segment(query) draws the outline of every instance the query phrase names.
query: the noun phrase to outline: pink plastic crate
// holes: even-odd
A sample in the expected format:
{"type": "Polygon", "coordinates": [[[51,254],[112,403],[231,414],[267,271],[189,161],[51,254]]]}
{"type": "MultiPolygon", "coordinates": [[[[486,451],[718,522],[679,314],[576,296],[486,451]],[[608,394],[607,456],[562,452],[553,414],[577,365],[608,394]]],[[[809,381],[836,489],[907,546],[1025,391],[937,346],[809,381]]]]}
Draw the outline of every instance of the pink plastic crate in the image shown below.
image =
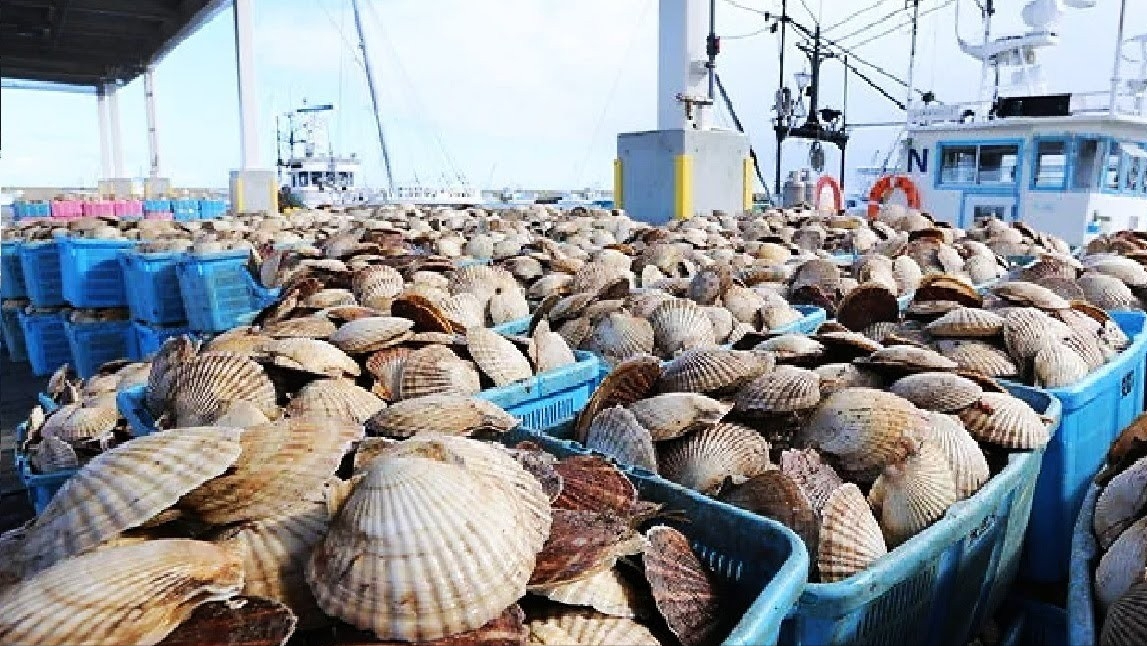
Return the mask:
{"type": "Polygon", "coordinates": [[[51,203],[51,216],[55,218],[71,219],[83,217],[83,203],[78,200],[53,200],[51,203]]]}
{"type": "Polygon", "coordinates": [[[116,215],[115,210],[115,205],[114,201],[108,200],[94,200],[82,202],[82,212],[85,217],[113,217],[116,215]]]}
{"type": "Polygon", "coordinates": [[[141,200],[132,200],[115,200],[113,203],[114,215],[118,217],[131,218],[143,217],[143,204],[141,200]]]}

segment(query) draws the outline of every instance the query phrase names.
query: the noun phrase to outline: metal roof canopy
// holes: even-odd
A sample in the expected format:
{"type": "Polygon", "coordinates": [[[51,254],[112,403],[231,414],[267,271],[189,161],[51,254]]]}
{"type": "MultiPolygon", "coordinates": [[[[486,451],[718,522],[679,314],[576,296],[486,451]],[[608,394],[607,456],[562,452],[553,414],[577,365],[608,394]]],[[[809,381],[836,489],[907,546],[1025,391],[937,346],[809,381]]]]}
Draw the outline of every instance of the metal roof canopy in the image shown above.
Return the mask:
{"type": "Polygon", "coordinates": [[[35,87],[39,84],[71,86],[78,91],[91,91],[105,83],[126,84],[144,72],[147,66],[156,63],[219,12],[231,4],[231,0],[0,0],[0,77],[32,82],[25,85],[5,83],[12,86],[35,87]]]}

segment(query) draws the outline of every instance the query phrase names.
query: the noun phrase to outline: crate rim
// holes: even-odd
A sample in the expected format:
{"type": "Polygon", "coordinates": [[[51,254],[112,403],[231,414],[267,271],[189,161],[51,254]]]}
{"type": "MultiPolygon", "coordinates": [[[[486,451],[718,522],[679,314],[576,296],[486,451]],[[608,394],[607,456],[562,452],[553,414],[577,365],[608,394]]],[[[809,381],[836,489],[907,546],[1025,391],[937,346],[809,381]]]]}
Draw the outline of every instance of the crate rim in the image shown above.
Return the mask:
{"type": "Polygon", "coordinates": [[[1092,518],[1101,488],[1093,480],[1090,484],[1074,528],[1071,547],[1071,557],[1068,570],[1069,576],[1069,585],[1067,601],[1068,627],[1068,643],[1083,645],[1097,643],[1099,630],[1094,604],[1094,595],[1091,565],[1099,553],[1098,544],[1092,532],[1092,518]]]}

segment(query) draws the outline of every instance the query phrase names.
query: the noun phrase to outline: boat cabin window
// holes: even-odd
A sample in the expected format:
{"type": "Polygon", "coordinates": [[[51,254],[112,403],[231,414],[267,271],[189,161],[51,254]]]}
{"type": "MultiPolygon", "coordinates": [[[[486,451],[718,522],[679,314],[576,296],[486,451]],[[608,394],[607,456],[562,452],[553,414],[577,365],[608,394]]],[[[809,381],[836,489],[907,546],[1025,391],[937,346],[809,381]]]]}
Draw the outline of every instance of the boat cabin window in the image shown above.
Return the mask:
{"type": "Polygon", "coordinates": [[[1072,189],[1090,190],[1095,188],[1100,160],[1100,140],[1096,138],[1081,138],[1076,140],[1076,157],[1072,181],[1072,189]]]}
{"type": "Polygon", "coordinates": [[[950,146],[944,145],[942,149],[941,175],[940,184],[971,184],[976,182],[977,146],[950,146]]]}
{"type": "Polygon", "coordinates": [[[1066,139],[1058,139],[1054,140],[1041,140],[1037,142],[1035,164],[1033,175],[1033,188],[1047,188],[1062,189],[1066,187],[1067,179],[1067,155],[1068,145],[1066,139]]]}
{"type": "Polygon", "coordinates": [[[1119,143],[1115,142],[1109,142],[1107,158],[1104,174],[1104,180],[1103,187],[1108,190],[1115,191],[1120,189],[1119,183],[1122,158],[1122,149],[1119,143]]]}
{"type": "Polygon", "coordinates": [[[1014,184],[1017,178],[1017,170],[1019,149],[1018,145],[983,145],[979,149],[978,184],[1014,184]]]}
{"type": "Polygon", "coordinates": [[[983,185],[1000,184],[1013,184],[1017,181],[1019,158],[1019,144],[985,144],[977,145],[940,145],[941,155],[940,184],[979,184],[983,185]]]}

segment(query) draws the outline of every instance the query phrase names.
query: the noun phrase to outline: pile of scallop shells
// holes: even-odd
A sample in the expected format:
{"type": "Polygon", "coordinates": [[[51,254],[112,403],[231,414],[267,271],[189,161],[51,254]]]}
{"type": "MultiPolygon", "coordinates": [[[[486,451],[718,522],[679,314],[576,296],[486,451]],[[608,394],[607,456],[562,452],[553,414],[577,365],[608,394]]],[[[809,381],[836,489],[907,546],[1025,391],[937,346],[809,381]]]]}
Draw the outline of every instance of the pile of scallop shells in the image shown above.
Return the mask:
{"type": "MultiPolygon", "coordinates": [[[[676,644],[695,646],[717,643],[745,609],[724,598],[715,576],[694,552],[686,534],[655,519],[672,511],[640,500],[636,488],[622,472],[601,457],[577,456],[558,459],[526,441],[510,449],[474,438],[507,429],[517,421],[502,411],[491,411],[501,427],[449,406],[423,412],[422,429],[403,429],[400,440],[364,435],[364,427],[345,419],[303,415],[245,425],[183,427],[159,432],[125,442],[88,462],[62,487],[39,518],[0,537],[6,559],[0,564],[0,642],[48,644],[284,644],[297,631],[305,643],[676,644]]],[[[471,407],[493,406],[473,399],[471,407]]]]}
{"type": "Polygon", "coordinates": [[[1107,464],[1095,480],[1100,488],[1091,525],[1099,550],[1094,577],[1094,600],[1098,614],[1097,627],[1102,627],[1097,642],[1103,646],[1130,646],[1147,642],[1147,416],[1141,416],[1124,431],[1109,450],[1107,464]]]}
{"type": "Polygon", "coordinates": [[[688,350],[665,364],[650,355],[623,361],[601,384],[573,426],[574,440],[621,463],[647,470],[683,486],[780,521],[794,530],[806,543],[822,582],[840,581],[865,569],[875,560],[940,519],[952,504],[972,495],[1005,464],[1007,451],[1040,449],[1048,440],[1048,421],[985,375],[958,371],[956,363],[933,351],[908,345],[881,345],[856,332],[833,330],[810,336],[781,335],[761,340],[747,350],[716,348],[688,350]]]}
{"type": "Polygon", "coordinates": [[[119,391],[146,383],[149,371],[149,365],[140,363],[115,362],[103,366],[100,372],[84,381],[76,379],[66,364],[57,370],[49,380],[46,394],[54,400],[55,409],[48,414],[40,404],[34,407],[25,424],[23,441],[18,448],[19,452],[27,457],[28,464],[34,474],[50,474],[77,468],[102,452],[129,439],[131,435],[126,423],[119,414],[116,398],[119,391]]]}

